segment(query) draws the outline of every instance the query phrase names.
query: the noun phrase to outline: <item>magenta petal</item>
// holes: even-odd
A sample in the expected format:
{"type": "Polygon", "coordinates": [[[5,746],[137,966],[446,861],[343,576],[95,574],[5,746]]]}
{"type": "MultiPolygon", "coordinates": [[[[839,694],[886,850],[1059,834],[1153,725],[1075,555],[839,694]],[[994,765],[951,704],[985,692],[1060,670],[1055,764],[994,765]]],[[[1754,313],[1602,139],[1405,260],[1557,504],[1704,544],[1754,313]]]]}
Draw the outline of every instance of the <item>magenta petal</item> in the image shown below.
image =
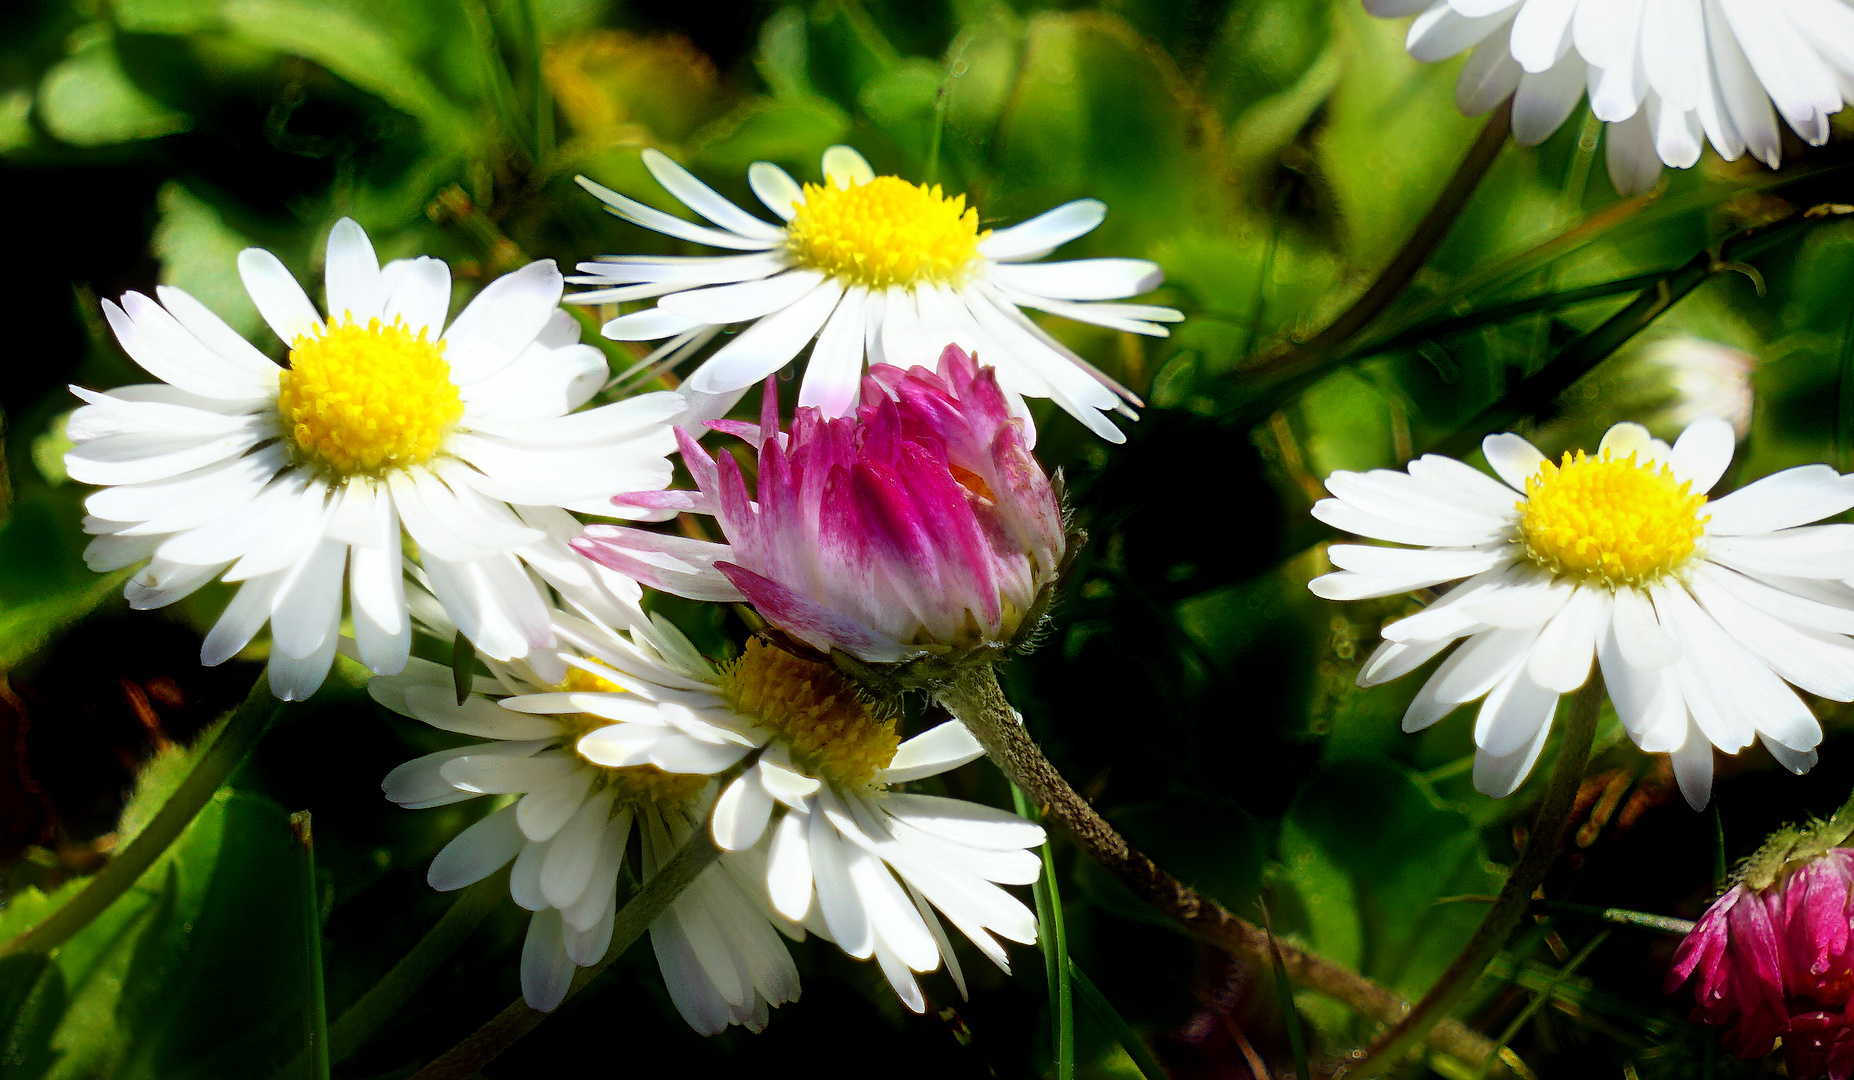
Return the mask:
{"type": "Polygon", "coordinates": [[[801,641],[827,653],[835,647],[867,663],[889,663],[905,659],[917,652],[853,619],[807,600],[785,586],[735,564],[723,562],[716,565],[757,610],[782,630],[801,641]]]}

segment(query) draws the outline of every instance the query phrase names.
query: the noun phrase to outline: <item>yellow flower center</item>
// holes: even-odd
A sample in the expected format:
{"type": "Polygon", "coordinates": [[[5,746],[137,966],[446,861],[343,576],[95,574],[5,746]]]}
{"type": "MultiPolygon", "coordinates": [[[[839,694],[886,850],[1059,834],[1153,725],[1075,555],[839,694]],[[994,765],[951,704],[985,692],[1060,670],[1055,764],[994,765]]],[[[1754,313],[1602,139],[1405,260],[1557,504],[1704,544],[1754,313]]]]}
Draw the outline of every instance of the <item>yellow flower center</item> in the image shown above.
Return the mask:
{"type": "Polygon", "coordinates": [[[277,405],[295,459],[339,480],[358,475],[379,477],[389,470],[425,464],[437,453],[444,436],[463,414],[463,403],[442,354],[445,343],[428,341],[424,329],[415,336],[397,319],[388,326],[376,318],[363,327],[350,322],[332,323],[318,335],[300,335],[292,344],[289,369],[283,371],[277,405]]]}
{"type": "Polygon", "coordinates": [[[848,786],[868,786],[892,760],[900,742],[897,720],[891,712],[878,715],[835,670],[750,639],[742,657],[723,668],[722,693],[736,710],[774,729],[788,744],[796,764],[824,778],[848,786]]]}
{"type": "Polygon", "coordinates": [[[805,198],[788,224],[788,249],[799,265],[820,270],[851,284],[880,288],[928,283],[962,284],[978,258],[978,244],[990,231],[979,231],[977,210],[966,207],[964,194],[946,198],[939,186],[914,185],[894,176],[880,176],[865,184],[839,188],[833,183],[804,185],[805,198]]]}
{"type": "MultiPolygon", "coordinates": [[[[614,788],[618,803],[653,803],[659,805],[684,805],[700,796],[709,779],[706,775],[671,773],[652,765],[617,767],[598,767],[605,783],[614,788]]],[[[571,668],[561,690],[569,692],[623,693],[622,688],[594,673],[578,668],[571,668]]],[[[575,713],[560,718],[572,726],[569,745],[576,747],[579,740],[591,732],[611,725],[615,721],[589,713],[575,713]]]]}
{"type": "Polygon", "coordinates": [[[1707,497],[1689,492],[1690,483],[1676,480],[1670,468],[1650,461],[1637,464],[1635,454],[1616,459],[1606,451],[1593,459],[1581,452],[1564,454],[1561,465],[1543,462],[1540,473],[1526,481],[1526,501],[1519,503],[1521,539],[1531,560],[1554,573],[1613,586],[1642,584],[1678,568],[1692,555],[1708,518],[1700,513],[1707,497]]]}

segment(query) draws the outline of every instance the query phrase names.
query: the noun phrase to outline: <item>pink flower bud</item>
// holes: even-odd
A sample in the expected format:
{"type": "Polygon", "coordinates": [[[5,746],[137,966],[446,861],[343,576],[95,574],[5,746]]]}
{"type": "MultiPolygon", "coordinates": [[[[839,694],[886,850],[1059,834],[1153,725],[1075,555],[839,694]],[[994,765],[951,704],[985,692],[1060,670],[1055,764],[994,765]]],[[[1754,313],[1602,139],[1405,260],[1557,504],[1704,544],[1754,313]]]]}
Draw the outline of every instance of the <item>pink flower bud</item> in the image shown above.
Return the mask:
{"type": "Polygon", "coordinates": [[[717,544],[616,526],[593,525],[573,545],[589,557],[667,592],[699,599],[748,602],[791,638],[825,652],[837,649],[867,663],[899,662],[928,654],[951,657],[1016,643],[1046,600],[1067,545],[1056,489],[1031,452],[991,368],[981,368],[958,346],[947,346],[935,371],[876,364],[863,380],[861,403],[850,416],[828,420],[815,408],[799,408],[790,432],[780,433],[773,383],[767,382],[760,425],[714,420],[708,426],[743,438],[759,451],[756,490],[752,496],[732,454],[711,455],[685,433],[681,452],[700,490],[639,493],[613,500],[624,507],[713,514],[728,542],[717,544]]]}
{"type": "Polygon", "coordinates": [[[1726,1028],[1722,1045],[1741,1058],[1756,1058],[1770,1052],[1781,1037],[1791,1078],[1847,1080],[1854,1075],[1854,848],[1835,847],[1814,858],[1784,867],[1767,888],[1739,883],[1714,902],[1680,946],[1666,981],[1669,993],[1692,978],[1697,1002],[1692,1019],[1726,1028]]]}

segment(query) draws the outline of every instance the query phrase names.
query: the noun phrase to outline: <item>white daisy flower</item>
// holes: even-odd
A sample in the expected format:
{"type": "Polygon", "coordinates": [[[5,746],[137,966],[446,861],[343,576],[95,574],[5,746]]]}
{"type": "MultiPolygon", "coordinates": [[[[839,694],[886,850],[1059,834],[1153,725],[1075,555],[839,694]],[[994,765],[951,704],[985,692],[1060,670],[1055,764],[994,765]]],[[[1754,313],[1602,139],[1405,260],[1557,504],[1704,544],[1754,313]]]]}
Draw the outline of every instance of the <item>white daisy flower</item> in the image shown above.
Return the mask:
{"type": "Polygon", "coordinates": [[[202,646],[202,663],[216,665],[242,650],[268,621],[271,627],[270,686],[286,701],[312,695],[330,667],[342,623],[344,570],[359,657],[376,673],[398,672],[409,649],[401,527],[417,545],[416,570],[482,653],[502,661],[537,652],[537,664],[555,664],[542,583],[636,596],[635,584],[593,569],[564,545],[581,527],[567,510],[612,515],[611,495],[667,484],[675,435],[667,422],[684,407],[676,394],[652,394],[576,413],[601,386],[607,370],[598,350],[579,344],[576,321],[558,307],[564,283],[551,261],[534,262],[491,283],[445,328],[452,284],[446,263],[428,256],[380,265],[363,229],[343,218],[328,236],[326,321],[274,254],[249,248],[237,260],[246,289],[268,324],[289,347],[289,366],[278,366],[187,293],[169,286],[102,305],[123,350],[158,381],[101,392],[71,387],[86,403],[66,428],[77,445],[65,457],[70,477],[106,487],[87,499],[88,565],[103,572],[149,560],[124,590],[132,608],[161,608],[218,577],[241,586],[202,646]]]}
{"type": "Polygon", "coordinates": [[[1730,423],[1740,439],[1750,431],[1754,401],[1753,376],[1759,364],[1756,356],[1726,345],[1691,336],[1681,336],[1658,342],[1645,353],[1644,361],[1663,370],[1676,396],[1662,414],[1669,424],[1684,426],[1704,416],[1716,416],[1730,423]]]}
{"type": "MultiPolygon", "coordinates": [[[[458,706],[449,669],[414,658],[401,675],[371,679],[370,694],[389,709],[452,732],[487,740],[417,758],[390,773],[383,786],[388,798],[411,809],[444,805],[488,794],[519,797],[460,833],[433,859],[427,878],[439,890],[462,889],[513,861],[509,890],[515,902],[532,912],[520,973],[525,1000],[535,1009],[552,1010],[564,999],[577,966],[599,963],[609,946],[619,902],[618,885],[633,834],[645,882],[706,822],[716,787],[706,774],[671,774],[651,764],[608,769],[586,759],[573,748],[579,737],[613,723],[608,717],[576,712],[529,714],[496,707],[497,702],[533,701],[536,695],[627,699],[630,710],[649,705],[577,666],[560,683],[548,682],[526,662],[488,662],[494,678],[477,678],[474,696],[458,706]]],[[[766,1026],[770,1008],[799,998],[799,974],[778,935],[782,930],[802,940],[803,931],[770,911],[762,885],[764,850],[727,855],[704,871],[650,927],[651,942],[670,996],[693,1029],[710,1036],[736,1023],[758,1032],[766,1026]]],[[[670,680],[670,686],[648,683],[659,695],[676,696],[685,682],[638,647],[628,647],[633,679],[648,680],[650,671],[670,680]]],[[[586,635],[598,634],[589,624],[573,622],[586,635]]]]}
{"type": "Polygon", "coordinates": [[[1828,116],[1840,110],[1854,88],[1854,5],[1847,0],[1365,0],[1371,14],[1389,17],[1415,15],[1406,46],[1416,59],[1434,62],[1474,48],[1457,85],[1457,102],[1465,113],[1476,116],[1514,94],[1514,138],[1525,145],[1543,141],[1565,120],[1587,88],[1594,115],[1611,125],[1607,149],[1610,174],[1618,190],[1628,194],[1654,186],[1662,165],[1686,169],[1698,160],[1704,140],[1728,161],[1748,151],[1774,169],[1780,162],[1779,114],[1805,142],[1820,146],[1829,136],[1828,116]]]}
{"type": "Polygon", "coordinates": [[[589,732],[576,744],[583,758],[612,769],[650,765],[672,772],[715,774],[734,765],[755,748],[764,748],[757,762],[719,794],[711,821],[715,840],[724,851],[750,853],[769,843],[762,885],[780,917],[808,928],[860,959],[873,956],[905,1005],[921,1013],[927,1002],[913,974],[934,971],[943,961],[963,994],[966,983],[942,923],[942,915],[1006,972],[1010,963],[999,938],[1033,945],[1037,926],[1032,911],[999,886],[1032,884],[1040,870],[1041,827],[1004,811],[956,799],[902,792],[897,785],[944,772],[981,756],[983,748],[954,720],[903,742],[894,717],[866,703],[836,670],[750,640],[741,659],[714,669],[670,625],[660,623],[633,629],[630,642],[611,634],[581,636],[563,624],[561,632],[597,662],[572,661],[622,689],[616,693],[568,692],[505,699],[504,707],[533,715],[588,712],[618,723],[589,732]]]}
{"type": "Polygon", "coordinates": [[[1594,456],[1567,453],[1556,466],[1515,433],[1489,436],[1482,446],[1499,482],[1454,459],[1426,454],[1401,471],[1335,472],[1313,514],[1335,528],[1412,547],[1336,545],[1328,553],[1339,570],[1311,582],[1313,592],[1334,601],[1381,597],[1458,582],[1422,611],[1383,627],[1384,641],[1361,669],[1360,685],[1375,685],[1408,673],[1461,641],[1420,690],[1403,719],[1405,731],[1422,730],[1465,703],[1482,699],[1474,730],[1476,787],[1498,798],[1516,790],[1543,748],[1559,697],[1584,685],[1596,660],[1623,727],[1644,751],[1670,754],[1678,783],[1695,809],[1710,798],[1713,746],[1732,754],[1759,740],[1779,762],[1799,774],[1813,766],[1822,729],[1793,686],[1832,700],[1854,701],[1854,525],[1808,525],[1854,507],[1854,480],[1822,464],[1788,468],[1710,502],[1708,497],[1734,456],[1734,432],[1726,421],[1708,417],[1689,426],[1671,448],[1634,423],[1612,426],[1594,456]]]}
{"type": "Polygon", "coordinates": [[[720,415],[748,387],[779,370],[816,338],[797,403],[818,408],[830,419],[855,408],[864,362],[931,367],[947,344],[956,343],[999,370],[999,382],[1021,416],[1025,397],[1050,398],[1102,437],[1116,443],[1124,437],[1101,413],[1118,410],[1130,416],[1138,399],[1050,336],[1019,309],[1026,307],[1131,333],[1166,337],[1165,323],[1183,319],[1174,308],[1107,302],[1149,291],[1163,280],[1159,267],[1145,260],[1104,258],[1051,263],[1034,262],[1102,223],[1107,207],[1097,200],[1079,199],[1000,232],[980,229],[978,212],[958,196],[875,172],[856,150],[835,145],[822,157],[826,183],[800,185],[776,165],[759,161],[748,172],[753,191],[782,222],[771,224],[738,208],[657,150],[645,149],[644,164],[669,192],[716,227],[692,224],[580,178],[579,182],[624,220],[683,240],[741,253],[727,256],[620,256],[581,264],[572,282],[603,287],[569,297],[570,302],[599,304],[660,297],[655,306],[608,321],[603,332],[615,340],[669,340],[648,359],[674,363],[696,351],[727,324],[754,323],[704,361],[683,386],[700,400],[719,399],[709,415],[720,415]]]}

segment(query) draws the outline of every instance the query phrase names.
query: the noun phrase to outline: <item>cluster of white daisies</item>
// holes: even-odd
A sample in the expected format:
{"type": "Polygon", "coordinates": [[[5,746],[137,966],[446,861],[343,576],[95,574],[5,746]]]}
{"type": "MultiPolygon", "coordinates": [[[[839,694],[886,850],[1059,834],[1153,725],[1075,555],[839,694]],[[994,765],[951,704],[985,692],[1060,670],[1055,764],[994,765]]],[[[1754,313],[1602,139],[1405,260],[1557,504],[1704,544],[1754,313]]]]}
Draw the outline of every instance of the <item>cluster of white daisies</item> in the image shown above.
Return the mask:
{"type": "MultiPolygon", "coordinates": [[[[545,1010],[607,952],[627,879],[646,880],[704,828],[723,854],[649,929],[675,1004],[698,1031],[761,1025],[799,986],[783,937],[817,935],[877,964],[906,1005],[926,1008],[916,975],[945,966],[964,990],[947,925],[1002,967],[1006,941],[1035,942],[1035,918],[1008,890],[1036,879],[1041,828],[988,806],[903,790],[981,755],[958,720],[904,739],[898,717],[827,665],[756,642],[718,664],[642,607],[637,581],[575,551],[587,515],[659,521],[732,489],[662,500],[678,445],[811,345],[799,399],[812,423],[854,416],[900,384],[862,374],[931,366],[951,342],[979,359],[994,421],[1033,439],[1025,398],[1048,398],[1108,440],[1136,400],[1024,315],[1024,307],[1137,334],[1164,335],[1177,310],[1121,302],[1158,284],[1158,267],[1136,259],[1039,260],[1100,223],[1106,208],[1086,199],[992,233],[960,196],[882,175],[842,146],[824,155],[822,183],[801,185],[772,164],[754,165],[748,179],[776,223],[743,211],[654,150],[644,163],[706,226],[587,184],[622,219],[733,255],[616,257],[581,264],[582,305],[655,301],[605,323],[608,338],[664,343],[640,362],[645,375],[690,358],[738,323],[677,391],[626,395],[562,306],[565,278],[544,260],[490,282],[452,319],[450,269],[432,257],[380,262],[361,227],[343,219],[329,235],[321,309],[272,254],[246,250],[237,263],[253,302],[289,352],[282,366],[178,288],[104,304],[122,348],[158,382],[89,392],[68,423],[70,476],[101,487],[87,500],[88,562],[100,572],[143,564],[125,588],[133,607],[160,608],[218,579],[238,586],[201,650],[209,665],[238,654],[269,624],[269,684],[285,700],[314,694],[340,651],[373,672],[372,695],[386,707],[472,741],[408,763],[386,778],[386,795],[408,808],[486,797],[498,804],[447,846],[429,868],[434,887],[454,890],[508,867],[510,896],[533,913],[521,967],[525,997],[545,1010]],[[483,670],[460,702],[452,670],[411,656],[414,635],[472,643],[483,670]]],[[[1790,684],[1839,701],[1854,698],[1854,526],[1806,524],[1854,507],[1854,483],[1821,465],[1782,473],[1708,503],[1734,451],[1731,426],[1701,419],[1671,448],[1631,424],[1614,429],[1595,455],[1551,463],[1514,435],[1486,443],[1498,481],[1452,459],[1422,457],[1403,472],[1335,473],[1315,515],[1338,528],[1412,547],[1340,545],[1314,591],[1337,599],[1392,595],[1466,579],[1420,612],[1390,625],[1362,677],[1376,683],[1416,669],[1458,643],[1410,706],[1412,730],[1478,698],[1476,780],[1486,792],[1510,793],[1539,757],[1559,698],[1600,668],[1625,728],[1645,750],[1670,754],[1688,797],[1705,802],[1714,747],[1735,753],[1758,738],[1788,767],[1808,768],[1821,730],[1790,684]]],[[[1449,0],[1422,13],[1412,42],[1497,40],[1529,73],[1550,50],[1549,79],[1598,4],[1449,0]]],[[[1717,104],[1664,71],[1665,53],[1629,45],[1634,108],[1719,117],[1717,104]]],[[[667,544],[653,554],[662,575],[712,570],[713,557],[667,544]]],[[[786,444],[774,417],[712,424],[773,449],[786,444]]],[[[1017,489],[978,479],[959,498],[1008,501],[1017,489]]],[[[1646,27],[1674,4],[1618,1],[1646,27]]],[[[1736,68],[1713,65],[1697,85],[1717,90],[1736,68]]],[[[1706,20],[1736,2],[1705,0],[1706,20]]]]}
{"type": "Polygon", "coordinates": [[[521,965],[524,994],[538,1008],[554,1008],[567,993],[574,970],[605,954],[633,864],[646,881],[696,830],[709,829],[725,855],[682,894],[649,930],[667,984],[679,1009],[698,1031],[758,1028],[798,991],[797,973],[779,935],[833,940],[852,956],[875,959],[904,1003],[926,1008],[916,976],[945,964],[963,991],[964,981],[948,938],[948,923],[1001,967],[1005,941],[1034,943],[1035,918],[1003,885],[1031,884],[1039,870],[1039,826],[986,806],[899,789],[974,759],[981,751],[956,721],[903,740],[897,719],[828,666],[751,643],[741,658],[718,666],[645,612],[632,578],[595,564],[568,546],[585,528],[581,516],[660,520],[674,513],[613,504],[614,496],[660,491],[670,483],[678,428],[721,413],[817,338],[801,402],[825,417],[853,411],[866,362],[932,367],[951,336],[995,365],[1009,406],[1025,419],[1025,397],[1050,397],[1102,434],[1119,437],[1103,416],[1132,397],[1049,336],[1017,305],[1162,335],[1172,309],[1102,302],[1153,288],[1160,272],[1151,262],[1108,259],[1036,262],[1104,218],[1102,204],[1084,199],[997,234],[980,229],[964,199],[873,172],[843,146],[826,154],[823,183],[802,186],[772,165],[755,166],[752,184],[783,224],[773,225],[724,201],[667,157],[647,150],[649,168],[715,229],[646,208],[597,188],[625,218],[685,239],[747,252],[739,257],[612,259],[584,265],[604,289],[567,298],[580,304],[662,297],[657,306],[616,319],[606,335],[621,339],[671,338],[649,361],[677,361],[734,322],[758,320],[709,356],[680,392],[614,393],[601,353],[580,342],[579,321],[562,305],[565,280],[550,260],[532,263],[484,287],[451,319],[453,285],[447,264],[430,257],[389,261],[383,267],[363,229],[350,219],[327,237],[324,304],[319,308],[274,255],[253,248],[237,260],[249,296],[288,352],[287,365],[242,338],[205,306],[175,287],[104,303],[107,319],[128,355],[158,381],[103,392],[73,388],[85,403],[68,421],[68,473],[101,488],[87,499],[88,563],[101,572],[142,564],[125,587],[139,610],[172,603],[219,579],[237,586],[202,648],[202,662],[215,665],[244,650],[268,624],[270,684],[287,701],[312,695],[341,651],[373,672],[372,693],[386,707],[475,741],[408,763],[386,781],[387,796],[409,808],[485,796],[503,803],[466,830],[436,858],[430,882],[457,889],[509,865],[511,895],[534,914],[521,965]],[[450,670],[411,656],[414,634],[472,645],[486,672],[460,705],[450,670]]]}
{"type": "Polygon", "coordinates": [[[1684,169],[1696,164],[1706,141],[1728,162],[1748,152],[1774,169],[1782,157],[1778,116],[1811,146],[1828,140],[1829,120],[1854,93],[1854,6],[1846,0],[1363,0],[1368,11],[1383,17],[1415,16],[1408,33],[1407,50],[1419,61],[1438,61],[1472,50],[1457,83],[1456,102],[1465,114],[1478,115],[1512,97],[1514,138],[1525,146],[1541,143],[1563,123],[1586,93],[1594,116],[1609,125],[1606,155],[1612,182],[1625,195],[1649,189],[1664,165],[1684,169]]]}

